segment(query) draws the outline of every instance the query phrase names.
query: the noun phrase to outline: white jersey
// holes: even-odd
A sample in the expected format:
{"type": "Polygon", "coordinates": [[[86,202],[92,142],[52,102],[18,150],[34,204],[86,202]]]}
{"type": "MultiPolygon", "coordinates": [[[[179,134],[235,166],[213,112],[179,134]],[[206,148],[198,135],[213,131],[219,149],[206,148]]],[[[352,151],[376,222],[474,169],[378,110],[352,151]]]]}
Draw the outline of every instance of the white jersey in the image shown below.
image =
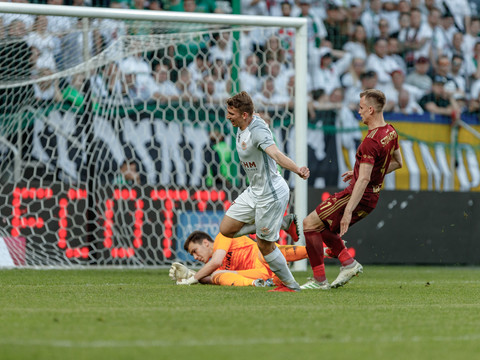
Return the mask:
{"type": "Polygon", "coordinates": [[[236,137],[236,148],[242,165],[247,175],[250,182],[250,189],[254,196],[260,197],[267,196],[272,196],[276,199],[284,195],[289,191],[287,183],[278,171],[276,162],[265,152],[265,148],[275,144],[272,133],[265,121],[259,117],[254,115],[252,121],[244,131],[239,130],[236,137]]]}

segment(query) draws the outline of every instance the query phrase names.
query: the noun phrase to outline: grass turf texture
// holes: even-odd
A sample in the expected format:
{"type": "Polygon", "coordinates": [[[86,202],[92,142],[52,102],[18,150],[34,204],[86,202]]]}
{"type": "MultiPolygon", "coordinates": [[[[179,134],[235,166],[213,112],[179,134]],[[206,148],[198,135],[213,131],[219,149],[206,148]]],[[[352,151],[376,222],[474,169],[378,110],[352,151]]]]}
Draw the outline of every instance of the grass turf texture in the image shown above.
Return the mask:
{"type": "MultiPolygon", "coordinates": [[[[268,293],[266,288],[241,288],[210,286],[174,286],[165,270],[0,270],[0,359],[221,359],[434,359],[477,359],[480,351],[480,268],[462,267],[390,267],[366,266],[363,274],[342,288],[325,291],[310,290],[299,293],[268,293]]],[[[333,281],[339,267],[327,266],[327,276],[333,281]]],[[[302,284],[309,273],[299,272],[294,275],[302,284]]]]}

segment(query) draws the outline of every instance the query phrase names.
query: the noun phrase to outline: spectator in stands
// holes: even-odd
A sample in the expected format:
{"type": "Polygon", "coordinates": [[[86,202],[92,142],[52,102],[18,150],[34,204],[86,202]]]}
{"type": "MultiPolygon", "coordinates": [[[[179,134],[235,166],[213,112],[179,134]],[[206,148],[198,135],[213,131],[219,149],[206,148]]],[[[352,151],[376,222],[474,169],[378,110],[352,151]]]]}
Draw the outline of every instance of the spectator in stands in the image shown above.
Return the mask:
{"type": "Polygon", "coordinates": [[[279,37],[275,34],[272,34],[267,40],[264,47],[262,55],[264,62],[274,61],[279,63],[285,68],[289,67],[288,63],[285,49],[281,45],[279,37]]]}
{"type": "Polygon", "coordinates": [[[343,46],[343,50],[348,52],[352,54],[353,58],[360,58],[367,59],[367,40],[366,33],[364,28],[362,24],[357,24],[354,28],[354,30],[350,40],[343,46]]]}
{"type": "Polygon", "coordinates": [[[212,64],[208,61],[207,56],[203,51],[199,51],[195,57],[194,61],[191,62],[187,67],[188,71],[189,71],[191,76],[191,80],[197,84],[199,87],[202,82],[204,78],[210,73],[210,69],[212,68],[212,64]]]}
{"type": "Polygon", "coordinates": [[[192,103],[190,104],[196,103],[203,97],[203,93],[198,87],[196,83],[192,81],[190,73],[187,68],[181,68],[179,72],[178,80],[176,81],[176,85],[180,92],[180,96],[179,100],[183,103],[183,102],[188,103],[192,103]]]}
{"type": "Polygon", "coordinates": [[[456,93],[462,93],[460,87],[457,83],[452,76],[451,71],[451,62],[447,55],[443,55],[438,58],[435,68],[435,74],[447,79],[446,83],[444,85],[444,91],[450,96],[456,93]]]}
{"type": "Polygon", "coordinates": [[[365,71],[365,59],[361,57],[357,57],[352,59],[351,65],[348,71],[342,75],[341,80],[342,87],[349,88],[353,87],[360,90],[361,88],[361,82],[360,77],[365,71]]]}
{"type": "Polygon", "coordinates": [[[392,85],[385,87],[377,87],[383,91],[386,97],[387,102],[384,109],[385,112],[393,111],[398,102],[400,90],[405,90],[410,93],[412,100],[416,101],[420,99],[424,94],[421,90],[412,85],[405,84],[405,75],[402,70],[398,69],[393,71],[391,75],[392,79],[392,85]]]}
{"type": "Polygon", "coordinates": [[[256,54],[250,54],[246,59],[245,65],[240,74],[240,90],[245,91],[250,94],[253,98],[260,89],[260,79],[259,60],[256,54]]]}
{"type": "Polygon", "coordinates": [[[471,19],[471,9],[468,0],[443,0],[442,3],[447,13],[451,13],[454,21],[455,27],[459,29],[462,33],[465,32],[469,32],[470,25],[471,19]]]}
{"type": "Polygon", "coordinates": [[[359,101],[360,100],[358,94],[364,90],[368,89],[372,89],[376,88],[378,83],[377,76],[376,72],[372,70],[366,70],[360,77],[361,83],[361,87],[360,89],[352,87],[353,88],[348,88],[345,94],[345,102],[350,110],[354,111],[358,111],[359,101]]]}
{"type": "Polygon", "coordinates": [[[378,84],[383,87],[390,86],[392,82],[390,74],[395,70],[400,69],[396,62],[392,58],[388,56],[388,43],[386,39],[378,39],[375,44],[374,53],[370,54],[367,59],[366,64],[366,69],[375,71],[378,77],[378,84]]]}
{"type": "Polygon", "coordinates": [[[206,182],[207,186],[214,186],[219,189],[223,190],[232,186],[234,180],[232,174],[232,153],[231,148],[227,143],[223,134],[218,129],[214,129],[210,134],[210,150],[205,151],[205,161],[209,169],[206,169],[206,182]]]}
{"type": "Polygon", "coordinates": [[[175,102],[179,100],[180,92],[173,81],[169,77],[172,70],[166,65],[161,63],[157,63],[153,73],[153,77],[155,81],[151,89],[153,98],[161,103],[166,103],[171,104],[171,102],[175,102]]]}
{"type": "Polygon", "coordinates": [[[425,95],[420,99],[419,104],[424,110],[432,114],[448,116],[451,116],[454,111],[456,110],[452,104],[450,99],[444,88],[444,87],[448,80],[444,77],[439,75],[435,75],[433,81],[431,92],[430,92],[425,95]]]}
{"type": "MultiPolygon", "coordinates": [[[[63,16],[59,16],[47,15],[47,32],[54,36],[55,43],[55,47],[54,54],[57,58],[60,54],[61,50],[61,40],[65,34],[75,28],[77,19],[71,17],[63,16]]],[[[64,5],[64,0],[47,0],[47,5],[64,5]]]]}
{"type": "Polygon", "coordinates": [[[258,0],[241,0],[241,13],[244,15],[266,16],[268,16],[269,15],[268,6],[266,1],[258,0]]]}
{"type": "Polygon", "coordinates": [[[397,64],[398,68],[402,70],[405,75],[407,72],[407,67],[406,63],[401,54],[401,51],[399,42],[397,38],[393,37],[389,37],[387,41],[388,43],[388,56],[397,64]]]}
{"type": "Polygon", "coordinates": [[[308,50],[310,54],[314,48],[319,48],[321,45],[323,40],[326,38],[327,34],[323,21],[312,11],[311,6],[312,0],[299,0],[299,4],[300,12],[299,16],[307,19],[308,50]]]}
{"type": "MultiPolygon", "coordinates": [[[[64,70],[75,66],[85,61],[84,58],[85,53],[84,48],[84,43],[83,39],[84,35],[83,23],[83,19],[78,18],[72,31],[64,35],[61,39],[61,53],[57,56],[59,69],[64,70]]],[[[95,54],[94,41],[94,32],[89,29],[87,36],[87,53],[89,58],[95,54]]],[[[93,22],[89,20],[90,26],[93,22]]]]}
{"type": "MultiPolygon", "coordinates": [[[[5,13],[0,15],[0,23],[2,26],[1,30],[7,29],[12,22],[16,20],[21,21],[24,25],[26,31],[28,32],[34,30],[32,27],[35,21],[35,16],[27,14],[11,14],[5,13]]],[[[24,3],[26,4],[31,3],[27,0],[11,0],[12,3],[24,3]]]]}
{"type": "Polygon", "coordinates": [[[387,19],[388,18],[382,17],[379,21],[379,25],[378,23],[379,29],[379,34],[377,38],[375,39],[384,39],[388,40],[390,36],[390,32],[389,23],[387,19]]]}
{"type": "Polygon", "coordinates": [[[466,58],[465,64],[466,76],[468,76],[469,80],[473,82],[480,79],[480,66],[478,66],[480,63],[480,41],[478,41],[474,46],[473,51],[473,55],[469,57],[466,58]]]}
{"type": "Polygon", "coordinates": [[[417,103],[406,89],[401,89],[398,93],[398,99],[393,111],[397,113],[401,113],[405,115],[410,115],[414,114],[423,115],[424,111],[421,106],[417,103]]]}
{"type": "Polygon", "coordinates": [[[19,78],[25,80],[30,78],[33,65],[37,59],[32,58],[32,50],[27,42],[24,40],[27,32],[24,22],[19,19],[11,21],[7,27],[7,32],[6,34],[8,41],[0,45],[0,80],[5,81],[13,80],[19,78]]]}
{"type": "Polygon", "coordinates": [[[61,91],[60,91],[58,79],[43,80],[42,79],[51,75],[56,71],[55,63],[52,54],[46,53],[38,58],[34,71],[34,79],[39,80],[41,80],[33,85],[34,96],[39,106],[45,103],[50,104],[52,101],[59,102],[63,99],[61,91]]]}
{"type": "Polygon", "coordinates": [[[381,0],[371,0],[369,4],[369,8],[365,9],[361,17],[361,22],[366,32],[368,41],[372,41],[379,36],[380,32],[379,31],[379,23],[381,16],[381,12],[382,4],[381,0]]]}
{"type": "MultiPolygon", "coordinates": [[[[37,59],[33,58],[31,49],[24,39],[26,34],[25,24],[21,19],[16,19],[11,21],[7,27],[7,32],[6,34],[8,41],[0,45],[0,78],[2,82],[25,80],[30,80],[32,69],[37,59]]],[[[28,102],[32,95],[33,89],[31,85],[27,85],[24,92],[20,93],[17,88],[10,88],[0,89],[0,113],[4,114],[18,111],[28,102]]]]}
{"type": "Polygon", "coordinates": [[[431,91],[432,83],[432,78],[428,74],[430,67],[430,63],[428,57],[419,57],[415,63],[415,67],[413,71],[407,75],[405,82],[418,88],[424,92],[424,94],[431,91]]]}
{"type": "Polygon", "coordinates": [[[62,93],[63,103],[76,108],[82,107],[84,105],[85,97],[85,90],[84,92],[86,82],[85,75],[82,71],[81,73],[77,73],[72,76],[70,81],[68,85],[63,89],[62,93]]]}
{"type": "Polygon", "coordinates": [[[55,56],[57,41],[53,35],[47,31],[47,23],[48,25],[47,17],[43,15],[38,15],[35,19],[33,26],[34,31],[31,32],[27,35],[26,40],[27,44],[31,47],[32,51],[38,54],[38,57],[44,55],[53,57],[55,60],[55,56]]]}
{"type": "Polygon", "coordinates": [[[127,185],[135,185],[140,184],[140,175],[137,169],[137,165],[134,161],[126,160],[121,164],[119,169],[119,173],[115,181],[116,184],[127,185]]]}
{"type": "Polygon", "coordinates": [[[335,2],[331,1],[332,2],[327,2],[326,9],[327,16],[324,21],[324,25],[327,33],[326,38],[332,45],[332,49],[341,50],[348,40],[348,36],[347,32],[348,28],[347,24],[346,11],[338,6],[335,2]]]}
{"type": "Polygon", "coordinates": [[[363,11],[363,6],[361,1],[359,0],[349,0],[349,5],[346,9],[347,13],[348,25],[347,32],[350,37],[351,37],[354,32],[356,26],[359,24],[361,25],[361,18],[363,11]]]}
{"type": "Polygon", "coordinates": [[[151,97],[151,88],[150,90],[151,83],[146,83],[140,80],[139,74],[139,70],[136,66],[136,63],[132,61],[123,61],[119,66],[121,73],[121,80],[123,100],[124,104],[128,106],[134,106],[143,102],[147,102],[151,97]]]}
{"type": "Polygon", "coordinates": [[[225,31],[214,34],[213,46],[210,47],[209,52],[209,60],[212,64],[218,59],[222,60],[225,64],[229,65],[232,63],[233,43],[230,36],[230,32],[225,31]]]}
{"type": "MultiPolygon", "coordinates": [[[[279,39],[280,39],[281,47],[285,50],[286,54],[286,58],[288,61],[292,61],[293,57],[295,41],[295,32],[296,32],[295,28],[285,28],[281,27],[275,32],[279,39]]],[[[292,10],[293,4],[288,0],[283,0],[281,4],[282,17],[292,17],[292,10]]]]}
{"type": "Polygon", "coordinates": [[[208,109],[218,109],[220,105],[224,103],[226,99],[230,96],[227,90],[227,82],[221,78],[212,75],[205,77],[203,84],[203,102],[204,106],[208,109]]]}
{"type": "Polygon", "coordinates": [[[336,50],[335,54],[342,56],[336,61],[333,60],[333,50],[327,47],[322,47],[319,51],[320,65],[313,70],[307,81],[307,89],[311,91],[319,89],[323,89],[328,96],[336,88],[341,87],[340,76],[347,71],[351,64],[352,56],[350,53],[336,50]]]}
{"type": "Polygon", "coordinates": [[[405,52],[405,60],[408,67],[412,67],[416,59],[422,56],[429,57],[430,43],[432,36],[432,31],[428,24],[422,21],[422,12],[417,8],[412,8],[410,16],[410,27],[406,29],[402,29],[399,33],[398,38],[403,45],[403,49],[405,52]]]}
{"type": "MultiPolygon", "coordinates": [[[[408,12],[399,12],[398,17],[398,22],[399,26],[398,31],[397,31],[391,35],[393,37],[398,39],[400,33],[402,32],[406,32],[410,26],[410,13],[408,12]]],[[[404,51],[403,45],[402,48],[402,55],[404,51]]]]}
{"type": "Polygon", "coordinates": [[[463,44],[463,55],[466,59],[472,56],[473,56],[473,52],[475,44],[480,40],[480,19],[478,18],[474,18],[471,20],[470,31],[464,35],[463,44]]]}
{"type": "Polygon", "coordinates": [[[149,0],[147,5],[147,9],[155,11],[160,11],[164,9],[163,2],[160,0],[149,0]]]}
{"type": "Polygon", "coordinates": [[[267,77],[263,80],[262,87],[262,91],[258,92],[253,99],[254,102],[258,111],[263,111],[267,112],[272,111],[279,113],[283,109],[287,108],[290,100],[289,96],[284,96],[278,93],[277,89],[275,87],[275,80],[271,77],[267,77]]]}
{"type": "MultiPolygon", "coordinates": [[[[109,48],[109,56],[116,59],[121,53],[123,54],[122,43],[117,42],[121,37],[126,35],[126,25],[123,20],[109,19],[95,19],[93,23],[96,48],[101,49],[109,48]]],[[[110,0],[110,8],[115,9],[123,9],[125,4],[120,0],[110,0]]]]}
{"type": "MultiPolygon", "coordinates": [[[[105,84],[106,96],[104,100],[108,101],[111,99],[121,95],[122,93],[122,85],[121,76],[122,76],[117,64],[115,62],[111,62],[105,67],[103,72],[101,81],[96,81],[97,84],[102,82],[105,84]]],[[[98,91],[99,94],[102,94],[101,88],[99,88],[98,91]]]]}
{"type": "Polygon", "coordinates": [[[463,56],[464,49],[463,48],[463,33],[459,32],[457,32],[453,35],[452,44],[451,42],[450,52],[446,52],[445,55],[449,56],[450,60],[455,55],[463,56]]]}
{"type": "Polygon", "coordinates": [[[428,26],[429,26],[432,33],[432,39],[431,37],[429,56],[432,62],[436,62],[438,56],[442,55],[446,49],[451,45],[443,30],[441,26],[441,12],[438,8],[434,7],[430,9],[427,19],[428,26]]]}
{"type": "Polygon", "coordinates": [[[452,80],[456,87],[455,92],[459,95],[465,96],[467,88],[465,73],[465,70],[463,64],[463,57],[460,55],[454,55],[452,58],[450,76],[452,80]]]}
{"type": "Polygon", "coordinates": [[[287,88],[288,81],[291,75],[294,74],[294,70],[286,67],[277,61],[271,59],[267,64],[267,72],[266,77],[273,77],[274,81],[275,88],[278,94],[282,96],[288,96],[288,86],[287,88]]]}
{"type": "Polygon", "coordinates": [[[451,41],[452,43],[454,32],[455,34],[458,30],[455,24],[452,14],[448,11],[442,14],[442,18],[440,23],[442,31],[443,31],[445,39],[445,43],[449,46],[451,46],[451,41]]]}

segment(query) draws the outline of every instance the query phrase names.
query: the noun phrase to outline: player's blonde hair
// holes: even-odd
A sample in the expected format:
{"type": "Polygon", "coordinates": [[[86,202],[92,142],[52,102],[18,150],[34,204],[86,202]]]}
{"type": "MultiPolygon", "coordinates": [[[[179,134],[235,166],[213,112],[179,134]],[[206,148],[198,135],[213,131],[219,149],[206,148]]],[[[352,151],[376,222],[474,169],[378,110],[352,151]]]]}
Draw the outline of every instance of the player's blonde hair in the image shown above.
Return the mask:
{"type": "Polygon", "coordinates": [[[227,99],[226,103],[228,107],[232,107],[237,109],[242,113],[246,112],[250,117],[253,114],[254,110],[254,105],[252,100],[250,96],[247,92],[243,91],[227,99]]]}
{"type": "Polygon", "coordinates": [[[360,93],[360,98],[365,97],[365,100],[369,105],[374,107],[376,112],[380,113],[381,112],[382,112],[386,103],[386,99],[385,95],[382,91],[375,89],[369,89],[360,93]]]}

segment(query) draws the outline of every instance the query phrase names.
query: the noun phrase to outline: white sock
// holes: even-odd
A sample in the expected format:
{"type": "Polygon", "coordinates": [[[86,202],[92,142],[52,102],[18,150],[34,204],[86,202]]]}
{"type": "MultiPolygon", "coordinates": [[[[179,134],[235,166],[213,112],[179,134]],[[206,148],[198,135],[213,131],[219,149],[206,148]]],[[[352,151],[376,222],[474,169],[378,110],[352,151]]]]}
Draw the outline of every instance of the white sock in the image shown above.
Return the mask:
{"type": "Polygon", "coordinates": [[[285,258],[277,246],[274,251],[263,257],[268,264],[270,268],[287,287],[294,289],[298,289],[299,287],[298,283],[297,283],[289,269],[285,258]]]}

